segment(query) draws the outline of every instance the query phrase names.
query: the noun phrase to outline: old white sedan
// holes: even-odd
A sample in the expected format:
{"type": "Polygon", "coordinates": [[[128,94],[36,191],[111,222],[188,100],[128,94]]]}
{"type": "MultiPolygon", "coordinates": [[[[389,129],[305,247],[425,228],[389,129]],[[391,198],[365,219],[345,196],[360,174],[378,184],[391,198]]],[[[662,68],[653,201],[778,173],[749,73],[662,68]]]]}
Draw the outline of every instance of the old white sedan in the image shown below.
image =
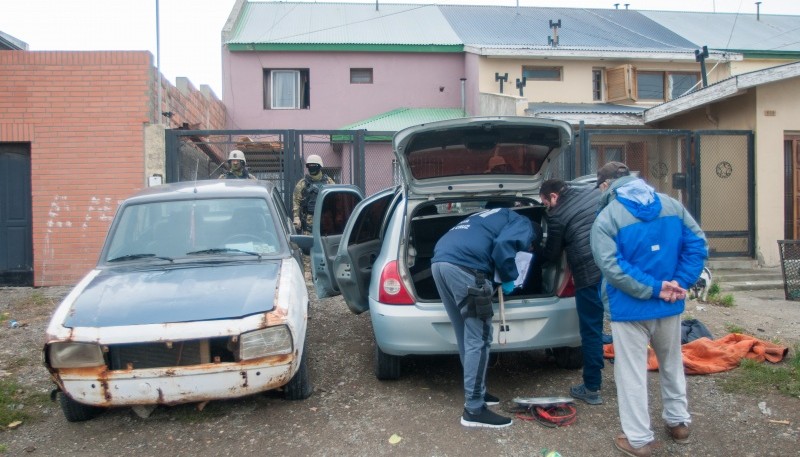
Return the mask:
{"type": "Polygon", "coordinates": [[[304,351],[307,323],[308,297],[300,260],[300,245],[309,240],[294,234],[289,216],[272,184],[259,181],[216,180],[158,186],[143,191],[123,202],[113,222],[96,268],[89,272],[55,310],[46,333],[44,361],[57,387],[60,404],[68,422],[89,420],[108,407],[131,406],[141,415],[156,406],[238,397],[280,388],[287,399],[305,399],[312,393],[304,351]]]}

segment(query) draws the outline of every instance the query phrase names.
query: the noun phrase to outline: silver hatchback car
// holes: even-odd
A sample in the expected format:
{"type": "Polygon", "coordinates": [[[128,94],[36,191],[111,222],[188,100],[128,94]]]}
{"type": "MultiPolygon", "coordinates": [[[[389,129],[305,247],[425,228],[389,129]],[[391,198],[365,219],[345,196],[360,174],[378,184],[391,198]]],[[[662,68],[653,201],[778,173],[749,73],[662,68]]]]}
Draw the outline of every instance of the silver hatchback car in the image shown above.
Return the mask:
{"type": "MultiPolygon", "coordinates": [[[[435,244],[441,236],[470,214],[491,207],[508,207],[528,218],[546,234],[545,208],[538,200],[538,191],[553,160],[571,143],[572,131],[566,122],[525,117],[480,117],[436,122],[403,129],[394,136],[393,147],[402,175],[402,184],[363,199],[359,189],[352,186],[327,186],[319,195],[315,212],[314,246],[311,251],[312,272],[317,295],[321,298],[341,293],[353,313],[370,312],[375,338],[375,373],[378,379],[395,379],[401,376],[401,359],[405,355],[458,354],[455,335],[432,278],[431,263],[435,244]]],[[[492,351],[522,351],[544,349],[550,350],[558,366],[577,369],[583,364],[572,280],[563,255],[561,261],[547,264],[535,255],[523,287],[504,299],[504,325],[501,332],[500,313],[496,302],[492,351]]]]}

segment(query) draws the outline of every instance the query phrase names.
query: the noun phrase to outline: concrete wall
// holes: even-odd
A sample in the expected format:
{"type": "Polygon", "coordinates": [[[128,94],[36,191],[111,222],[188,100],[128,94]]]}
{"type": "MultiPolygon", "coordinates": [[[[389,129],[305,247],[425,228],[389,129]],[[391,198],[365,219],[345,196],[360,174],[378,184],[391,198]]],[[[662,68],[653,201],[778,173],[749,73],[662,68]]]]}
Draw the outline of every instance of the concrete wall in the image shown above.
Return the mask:
{"type": "Polygon", "coordinates": [[[454,53],[421,54],[417,53],[367,53],[345,52],[314,53],[288,52],[231,52],[223,49],[223,100],[229,115],[229,128],[242,129],[335,129],[401,107],[419,108],[438,107],[457,108],[461,106],[461,78],[465,76],[463,55],[454,53]],[[264,73],[265,69],[309,69],[310,91],[310,109],[274,110],[264,108],[264,73]],[[350,84],[350,68],[373,68],[373,84],[350,84]]]}
{"type": "MultiPolygon", "coordinates": [[[[777,240],[785,239],[784,228],[784,185],[783,181],[784,165],[784,135],[800,132],[800,105],[797,100],[800,89],[800,77],[788,80],[758,87],[754,115],[756,122],[756,177],[757,189],[756,194],[757,244],[759,257],[768,265],[778,265],[780,261],[777,240]]],[[[793,170],[797,174],[800,170],[793,170]]]]}
{"type": "MultiPolygon", "coordinates": [[[[163,148],[146,128],[156,121],[156,89],[152,55],[148,52],[49,52],[3,51],[0,55],[0,142],[29,142],[31,151],[32,221],[35,286],[72,284],[94,266],[108,228],[120,201],[147,185],[146,175],[163,166],[163,148]]],[[[164,99],[182,103],[180,119],[203,118],[189,113],[197,108],[190,100],[199,101],[197,93],[164,99]]],[[[209,101],[218,105],[207,118],[209,122],[191,121],[200,125],[221,127],[225,112],[219,101],[209,101]]]]}
{"type": "Polygon", "coordinates": [[[748,58],[742,61],[738,61],[730,62],[730,74],[735,75],[778,66],[793,62],[792,60],[778,59],[760,59],[748,58]]]}
{"type": "Polygon", "coordinates": [[[521,97],[503,94],[499,94],[481,93],[479,99],[479,108],[476,114],[482,116],[524,116],[528,105],[527,100],[521,97]]]}

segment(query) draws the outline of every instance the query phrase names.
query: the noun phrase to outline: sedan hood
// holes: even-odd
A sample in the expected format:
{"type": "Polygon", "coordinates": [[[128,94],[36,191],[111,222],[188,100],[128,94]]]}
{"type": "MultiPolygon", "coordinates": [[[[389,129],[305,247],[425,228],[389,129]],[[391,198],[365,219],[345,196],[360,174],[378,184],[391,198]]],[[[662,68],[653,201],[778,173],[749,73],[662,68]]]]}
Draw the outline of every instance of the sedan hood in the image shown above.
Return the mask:
{"type": "Polygon", "coordinates": [[[563,151],[568,150],[572,139],[571,125],[563,121],[525,117],[473,117],[435,122],[406,128],[395,135],[393,145],[395,156],[402,171],[404,184],[409,198],[451,197],[457,195],[524,193],[532,194],[537,192],[551,164],[563,151]]]}
{"type": "Polygon", "coordinates": [[[72,304],[63,324],[66,328],[83,327],[106,327],[199,321],[238,318],[272,310],[281,260],[266,260],[256,263],[221,265],[172,266],[164,269],[133,270],[111,269],[102,271],[84,287],[72,304]]]}

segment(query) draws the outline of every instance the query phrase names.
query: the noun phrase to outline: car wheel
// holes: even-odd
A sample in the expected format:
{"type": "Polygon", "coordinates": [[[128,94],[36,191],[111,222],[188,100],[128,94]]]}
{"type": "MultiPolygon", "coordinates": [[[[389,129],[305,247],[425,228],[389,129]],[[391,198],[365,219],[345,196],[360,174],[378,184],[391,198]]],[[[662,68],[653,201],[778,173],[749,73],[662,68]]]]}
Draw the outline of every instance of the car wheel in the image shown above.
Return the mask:
{"type": "Polygon", "coordinates": [[[579,345],[578,347],[560,347],[552,349],[552,354],[558,367],[566,369],[580,369],[583,365],[583,360],[582,349],[579,345]]]}
{"type": "Polygon", "coordinates": [[[307,358],[304,350],[297,372],[283,388],[284,394],[284,398],[288,400],[303,400],[311,396],[313,389],[308,375],[307,358]]]}
{"type": "Polygon", "coordinates": [[[384,353],[375,342],[375,353],[374,357],[375,375],[378,380],[395,380],[400,378],[401,370],[401,364],[400,366],[401,357],[384,353]]]}
{"type": "Polygon", "coordinates": [[[74,401],[61,391],[58,395],[61,408],[64,415],[68,422],[79,422],[91,420],[101,414],[106,408],[87,405],[74,401]]]}

